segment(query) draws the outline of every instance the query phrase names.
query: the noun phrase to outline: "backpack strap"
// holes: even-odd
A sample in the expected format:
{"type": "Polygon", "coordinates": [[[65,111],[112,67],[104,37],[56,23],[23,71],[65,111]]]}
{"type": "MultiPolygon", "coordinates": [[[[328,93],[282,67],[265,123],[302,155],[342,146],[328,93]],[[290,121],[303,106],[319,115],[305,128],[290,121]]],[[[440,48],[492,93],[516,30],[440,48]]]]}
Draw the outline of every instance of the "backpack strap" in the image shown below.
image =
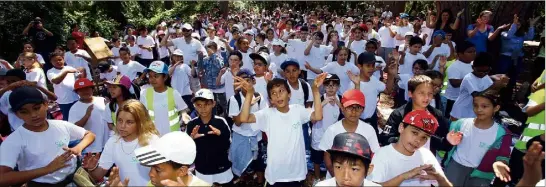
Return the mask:
{"type": "Polygon", "coordinates": [[[234,96],[237,103],[238,104],[238,108],[241,109],[242,103],[242,99],[240,95],[240,93],[236,93],[234,96]]]}
{"type": "Polygon", "coordinates": [[[305,104],[307,101],[309,97],[309,88],[306,81],[300,78],[300,80],[299,78],[301,85],[300,83],[304,96],[304,103],[303,103],[305,107],[305,104]]]}
{"type": "MultiPolygon", "coordinates": [[[[343,119],[344,117],[343,113],[342,108],[339,108],[339,110],[338,121],[343,119]]],[[[340,103],[342,99],[342,96],[338,94],[336,95],[338,96],[340,103]]]]}
{"type": "Polygon", "coordinates": [[[260,93],[256,92],[254,92],[254,97],[258,97],[259,95],[261,97],[260,100],[257,101],[258,105],[258,107],[261,103],[261,100],[264,98],[262,98],[260,93]]]}

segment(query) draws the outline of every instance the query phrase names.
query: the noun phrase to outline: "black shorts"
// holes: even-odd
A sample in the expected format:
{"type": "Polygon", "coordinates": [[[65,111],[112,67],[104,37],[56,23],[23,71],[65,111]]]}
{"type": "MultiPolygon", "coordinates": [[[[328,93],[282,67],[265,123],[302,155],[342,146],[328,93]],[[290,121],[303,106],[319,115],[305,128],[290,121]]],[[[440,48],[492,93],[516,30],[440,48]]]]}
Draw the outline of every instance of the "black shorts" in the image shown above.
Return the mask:
{"type": "Polygon", "coordinates": [[[265,172],[267,156],[266,147],[267,149],[267,143],[264,141],[262,140],[258,142],[258,154],[257,159],[252,161],[249,166],[253,171],[258,172],[265,172]]]}
{"type": "Polygon", "coordinates": [[[324,157],[324,151],[320,150],[316,150],[312,148],[311,149],[311,156],[310,160],[315,164],[319,164],[323,163],[324,157]]]}

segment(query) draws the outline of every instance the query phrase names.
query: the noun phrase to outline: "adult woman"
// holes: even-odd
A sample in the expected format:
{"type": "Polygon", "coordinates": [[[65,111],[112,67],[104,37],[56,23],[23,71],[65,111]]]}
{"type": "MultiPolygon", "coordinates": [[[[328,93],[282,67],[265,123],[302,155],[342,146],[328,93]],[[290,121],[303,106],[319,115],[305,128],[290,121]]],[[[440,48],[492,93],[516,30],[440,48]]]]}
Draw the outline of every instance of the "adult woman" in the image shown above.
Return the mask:
{"type": "Polygon", "coordinates": [[[538,19],[535,19],[529,22],[521,21],[517,15],[514,15],[513,22],[509,30],[501,33],[501,39],[502,43],[501,48],[501,54],[499,60],[498,68],[496,72],[498,74],[507,74],[511,78],[510,81],[511,84],[515,83],[517,76],[523,68],[523,42],[526,40],[532,40],[534,36],[534,25],[538,19]],[[513,68],[513,71],[508,71],[513,68]],[[514,68],[515,62],[516,64],[514,68]]]}
{"type": "Polygon", "coordinates": [[[427,28],[434,28],[434,31],[439,30],[450,30],[454,31],[458,29],[459,28],[460,20],[461,15],[464,13],[464,9],[463,9],[457,13],[456,19],[454,21],[453,15],[450,9],[444,9],[440,14],[440,19],[432,20],[431,19],[432,10],[428,10],[428,14],[427,18],[426,23],[427,28]]]}
{"type": "Polygon", "coordinates": [[[475,45],[477,53],[482,52],[487,52],[487,41],[491,41],[495,39],[499,35],[501,31],[509,26],[509,24],[505,24],[494,30],[493,26],[486,24],[489,22],[492,12],[485,10],[480,13],[477,19],[475,24],[470,24],[467,28],[467,32],[468,40],[475,45]]]}
{"type": "Polygon", "coordinates": [[[410,22],[409,24],[409,15],[405,13],[400,13],[402,14],[400,16],[401,20],[398,25],[397,34],[395,38],[395,45],[398,46],[405,43],[405,38],[404,34],[408,32],[413,31],[413,26],[410,22]]]}

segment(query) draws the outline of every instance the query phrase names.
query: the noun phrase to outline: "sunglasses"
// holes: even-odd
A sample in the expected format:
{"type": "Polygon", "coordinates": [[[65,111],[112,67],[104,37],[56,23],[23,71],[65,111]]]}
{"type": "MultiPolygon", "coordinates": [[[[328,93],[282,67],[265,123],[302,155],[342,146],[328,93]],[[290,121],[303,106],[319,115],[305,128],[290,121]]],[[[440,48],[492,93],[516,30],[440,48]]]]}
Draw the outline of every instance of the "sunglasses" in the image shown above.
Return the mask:
{"type": "Polygon", "coordinates": [[[191,30],[187,29],[182,29],[182,32],[189,32],[191,30]]]}

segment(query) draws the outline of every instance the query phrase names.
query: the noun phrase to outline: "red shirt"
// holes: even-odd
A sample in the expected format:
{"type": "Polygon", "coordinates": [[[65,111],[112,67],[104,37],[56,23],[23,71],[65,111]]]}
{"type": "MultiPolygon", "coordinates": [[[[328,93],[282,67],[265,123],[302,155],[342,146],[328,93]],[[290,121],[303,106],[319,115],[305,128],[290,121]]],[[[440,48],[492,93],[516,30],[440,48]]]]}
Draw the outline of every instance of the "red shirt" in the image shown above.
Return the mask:
{"type": "Polygon", "coordinates": [[[84,42],[85,34],[82,32],[77,31],[73,31],[72,34],[72,36],[75,40],[78,45],[79,50],[84,48],[84,42]]]}

